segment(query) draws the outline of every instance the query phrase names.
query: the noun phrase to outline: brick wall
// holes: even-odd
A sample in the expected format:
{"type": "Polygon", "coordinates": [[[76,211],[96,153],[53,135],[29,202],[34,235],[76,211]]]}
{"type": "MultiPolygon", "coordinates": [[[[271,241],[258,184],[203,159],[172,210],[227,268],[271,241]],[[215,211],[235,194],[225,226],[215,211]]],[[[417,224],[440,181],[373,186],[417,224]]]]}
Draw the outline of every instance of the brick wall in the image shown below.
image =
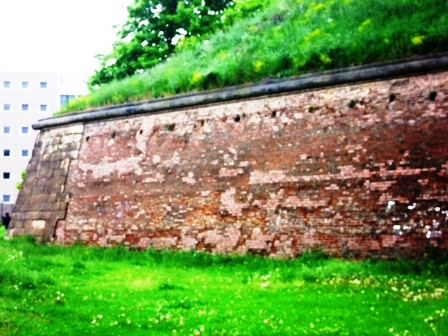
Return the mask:
{"type": "Polygon", "coordinates": [[[47,240],[68,244],[78,241],[104,246],[119,244],[141,248],[193,249],[221,253],[257,253],[270,256],[291,257],[309,249],[321,247],[325,252],[338,256],[364,257],[369,256],[421,255],[430,244],[447,249],[448,221],[448,72],[430,74],[319,89],[169,111],[89,122],[85,124],[46,130],[41,133],[13,218],[12,235],[31,232],[47,240]],[[38,199],[40,186],[47,189],[53,199],[38,199]]]}

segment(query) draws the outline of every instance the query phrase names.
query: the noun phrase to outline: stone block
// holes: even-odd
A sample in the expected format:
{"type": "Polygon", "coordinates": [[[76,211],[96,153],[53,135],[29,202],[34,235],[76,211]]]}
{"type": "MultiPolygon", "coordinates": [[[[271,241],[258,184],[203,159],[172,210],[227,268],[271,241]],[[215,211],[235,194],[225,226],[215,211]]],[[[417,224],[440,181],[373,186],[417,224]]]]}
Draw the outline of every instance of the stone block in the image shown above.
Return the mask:
{"type": "Polygon", "coordinates": [[[33,220],[32,223],[32,229],[37,230],[42,230],[44,229],[46,225],[46,221],[44,220],[33,220]]]}

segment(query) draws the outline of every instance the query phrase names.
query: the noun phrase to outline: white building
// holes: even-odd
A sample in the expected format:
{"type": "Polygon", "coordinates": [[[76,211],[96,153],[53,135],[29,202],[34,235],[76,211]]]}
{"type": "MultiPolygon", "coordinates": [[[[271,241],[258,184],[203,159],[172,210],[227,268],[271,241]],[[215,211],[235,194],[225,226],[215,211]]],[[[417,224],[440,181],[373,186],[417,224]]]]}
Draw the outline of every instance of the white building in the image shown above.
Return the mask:
{"type": "Polygon", "coordinates": [[[37,132],[32,129],[31,125],[41,119],[48,118],[63,105],[78,96],[88,93],[87,87],[80,79],[59,77],[54,73],[28,73],[0,72],[0,213],[11,212],[18,194],[16,186],[21,180],[21,173],[25,170],[30,159],[36,138],[37,132]]]}

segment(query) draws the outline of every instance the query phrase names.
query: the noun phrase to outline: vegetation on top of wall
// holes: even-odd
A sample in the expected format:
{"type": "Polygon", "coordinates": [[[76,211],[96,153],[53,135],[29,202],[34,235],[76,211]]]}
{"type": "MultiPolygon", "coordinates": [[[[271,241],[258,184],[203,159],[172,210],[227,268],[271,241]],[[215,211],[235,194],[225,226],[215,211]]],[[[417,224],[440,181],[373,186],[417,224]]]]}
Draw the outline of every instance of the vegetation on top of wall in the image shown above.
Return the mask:
{"type": "Polygon", "coordinates": [[[169,59],[139,74],[92,89],[90,94],[72,101],[61,113],[102,106],[170,96],[174,94],[192,92],[297,75],[305,73],[396,59],[417,55],[436,53],[448,49],[448,3],[444,0],[342,0],[280,0],[273,1],[262,10],[258,10],[254,14],[235,21],[233,25],[210,36],[206,40],[181,46],[169,59]]]}
{"type": "Polygon", "coordinates": [[[105,55],[101,54],[96,56],[100,63],[100,67],[89,80],[89,85],[98,86],[142,72],[168,59],[173,53],[186,46],[196,44],[206,39],[208,35],[231,25],[237,20],[250,15],[259,9],[267,6],[270,0],[188,0],[135,0],[128,8],[128,19],[121,27],[118,34],[119,40],[113,44],[112,52],[105,55]]]}

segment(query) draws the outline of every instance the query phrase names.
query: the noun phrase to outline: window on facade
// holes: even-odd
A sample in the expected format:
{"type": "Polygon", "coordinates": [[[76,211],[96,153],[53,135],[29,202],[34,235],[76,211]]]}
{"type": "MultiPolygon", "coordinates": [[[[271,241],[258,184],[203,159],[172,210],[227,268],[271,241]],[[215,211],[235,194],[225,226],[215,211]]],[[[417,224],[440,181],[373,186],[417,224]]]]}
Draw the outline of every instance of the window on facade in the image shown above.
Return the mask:
{"type": "Polygon", "coordinates": [[[29,105],[27,104],[22,104],[22,111],[28,111],[29,107],[29,105]]]}
{"type": "Polygon", "coordinates": [[[25,89],[29,87],[29,83],[27,81],[23,81],[21,84],[22,88],[25,89]]]}
{"type": "Polygon", "coordinates": [[[22,157],[28,157],[29,155],[29,151],[25,149],[26,150],[22,150],[22,157]]]}
{"type": "Polygon", "coordinates": [[[6,157],[7,157],[11,156],[11,151],[8,149],[4,149],[3,152],[3,156],[6,157]]]}
{"type": "Polygon", "coordinates": [[[69,102],[75,98],[75,95],[61,95],[60,97],[60,101],[61,107],[62,107],[66,106],[69,102]]]}
{"type": "Polygon", "coordinates": [[[29,130],[29,127],[22,127],[21,130],[22,134],[28,134],[29,130]]]}
{"type": "Polygon", "coordinates": [[[40,82],[40,88],[42,89],[46,89],[47,87],[47,82],[40,82]]]}
{"type": "Polygon", "coordinates": [[[10,172],[3,172],[3,179],[7,180],[10,179],[10,172]]]}
{"type": "Polygon", "coordinates": [[[9,203],[11,200],[11,196],[9,195],[3,195],[2,200],[4,203],[9,203]]]}
{"type": "Polygon", "coordinates": [[[4,81],[3,83],[3,87],[6,88],[10,88],[11,86],[11,82],[9,81],[4,81]]]}
{"type": "Polygon", "coordinates": [[[3,129],[3,133],[6,134],[10,134],[11,130],[10,126],[4,126],[3,129]]]}
{"type": "Polygon", "coordinates": [[[10,111],[10,104],[3,104],[3,110],[6,111],[10,111]]]}
{"type": "Polygon", "coordinates": [[[41,104],[40,107],[40,111],[42,112],[46,112],[47,110],[47,105],[43,104],[41,104]]]}

